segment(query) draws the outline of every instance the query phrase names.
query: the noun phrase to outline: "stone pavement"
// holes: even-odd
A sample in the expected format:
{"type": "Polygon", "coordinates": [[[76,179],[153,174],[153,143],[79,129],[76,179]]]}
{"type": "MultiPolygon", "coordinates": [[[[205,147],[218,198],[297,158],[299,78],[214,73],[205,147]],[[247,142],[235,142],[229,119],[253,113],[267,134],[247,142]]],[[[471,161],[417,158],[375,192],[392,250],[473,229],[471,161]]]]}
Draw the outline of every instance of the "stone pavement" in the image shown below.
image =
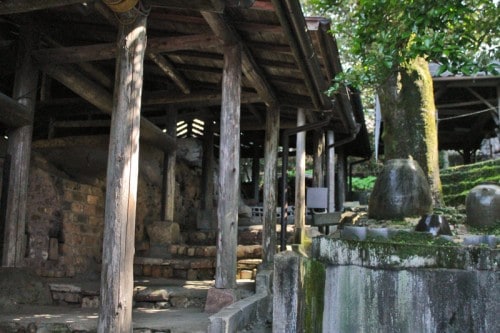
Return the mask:
{"type": "MultiPolygon", "coordinates": [[[[157,332],[174,333],[190,333],[207,332],[210,314],[203,312],[208,289],[213,286],[213,280],[199,281],[189,281],[170,279],[135,279],[134,296],[133,322],[134,332],[141,333],[157,332]]],[[[34,332],[38,333],[61,332],[95,332],[97,327],[98,311],[98,282],[88,281],[76,281],[69,279],[53,279],[48,282],[55,305],[26,305],[20,304],[0,311],[0,333],[19,332],[34,332]]],[[[242,297],[248,297],[254,293],[254,280],[238,280],[238,288],[242,297]]]]}

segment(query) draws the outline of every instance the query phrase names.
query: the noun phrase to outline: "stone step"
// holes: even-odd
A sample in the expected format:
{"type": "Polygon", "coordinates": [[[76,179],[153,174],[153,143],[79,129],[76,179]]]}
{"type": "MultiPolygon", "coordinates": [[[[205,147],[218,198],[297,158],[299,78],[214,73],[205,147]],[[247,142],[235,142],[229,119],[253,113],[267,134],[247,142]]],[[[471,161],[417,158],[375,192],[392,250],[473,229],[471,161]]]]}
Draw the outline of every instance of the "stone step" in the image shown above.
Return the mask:
{"type": "MultiPolygon", "coordinates": [[[[158,278],[173,278],[182,279],[190,281],[201,280],[210,280],[214,278],[216,264],[215,257],[193,257],[177,255],[172,258],[163,258],[135,257],[134,262],[134,276],[138,276],[158,278]]],[[[254,279],[255,277],[257,266],[261,263],[260,254],[258,251],[258,258],[245,256],[244,250],[239,250],[239,254],[243,254],[238,261],[237,270],[237,278],[246,279],[254,279]]]]}
{"type": "MultiPolygon", "coordinates": [[[[205,304],[208,290],[209,288],[213,287],[213,280],[193,281],[188,281],[176,279],[152,278],[146,279],[135,279],[133,295],[134,301],[134,307],[141,308],[153,308],[157,309],[176,308],[203,308],[205,304]]],[[[87,308],[99,308],[99,282],[74,282],[67,279],[54,279],[48,283],[52,296],[54,304],[87,308]]],[[[255,287],[253,281],[238,281],[238,287],[241,297],[247,297],[254,293],[255,287]]]]}

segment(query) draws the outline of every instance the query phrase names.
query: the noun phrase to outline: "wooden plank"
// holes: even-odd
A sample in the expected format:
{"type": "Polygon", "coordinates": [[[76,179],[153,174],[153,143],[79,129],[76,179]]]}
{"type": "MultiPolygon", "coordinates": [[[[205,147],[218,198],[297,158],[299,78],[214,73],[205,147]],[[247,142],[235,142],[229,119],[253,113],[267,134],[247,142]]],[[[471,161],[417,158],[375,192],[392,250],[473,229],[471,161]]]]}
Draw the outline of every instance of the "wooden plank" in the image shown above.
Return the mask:
{"type": "MultiPolygon", "coordinates": [[[[147,94],[144,98],[144,105],[175,105],[176,107],[197,106],[201,107],[202,106],[221,105],[222,98],[222,94],[219,92],[211,90],[197,90],[188,95],[182,95],[178,93],[173,93],[170,91],[158,91],[147,94]]],[[[241,97],[241,101],[243,104],[248,103],[256,103],[261,101],[260,97],[256,93],[250,92],[244,92],[241,97]]]]}
{"type": "MultiPolygon", "coordinates": [[[[296,237],[296,243],[302,243],[302,238],[305,227],[305,217],[306,213],[305,196],[305,170],[306,148],[306,131],[302,131],[296,134],[296,164],[295,187],[295,208],[294,217],[296,237]]],[[[306,124],[306,117],[304,109],[297,109],[297,127],[300,127],[306,124]]]]}
{"type": "Polygon", "coordinates": [[[217,215],[218,219],[218,239],[215,281],[215,288],[224,289],[236,289],[237,251],[238,212],[240,184],[239,180],[240,134],[240,104],[241,82],[241,46],[237,44],[224,46],[224,63],[222,89],[222,95],[220,141],[218,199],[217,215]]]}
{"type": "Polygon", "coordinates": [[[82,4],[90,1],[88,0],[4,0],[0,2],[0,15],[14,14],[18,13],[22,13],[51,8],[69,5],[78,4],[82,4]]]}
{"type": "MultiPolygon", "coordinates": [[[[163,221],[174,221],[175,203],[175,184],[176,162],[176,151],[164,154],[164,170],[162,187],[162,207],[161,216],[163,221]]],[[[176,141],[177,123],[177,109],[167,111],[167,133],[176,141]]]]}
{"type": "Polygon", "coordinates": [[[24,126],[32,124],[32,113],[27,109],[25,105],[19,103],[15,100],[4,94],[0,92],[0,123],[1,123],[8,127],[13,127],[15,128],[24,126]]]}
{"type": "Polygon", "coordinates": [[[32,123],[37,92],[38,72],[30,57],[32,51],[37,45],[39,35],[28,26],[21,26],[18,53],[18,58],[14,83],[13,97],[20,104],[24,106],[30,115],[30,124],[16,128],[8,133],[9,138],[8,142],[7,153],[10,163],[10,169],[3,172],[9,172],[8,193],[5,220],[5,231],[2,265],[9,267],[23,267],[26,248],[26,240],[25,229],[27,196],[33,124],[32,123]]]}
{"type": "Polygon", "coordinates": [[[257,64],[250,51],[242,42],[241,38],[231,23],[227,21],[227,17],[220,14],[208,12],[202,12],[203,16],[215,34],[226,43],[238,43],[242,45],[242,69],[245,76],[251,83],[254,88],[262,99],[265,104],[269,106],[279,104],[274,89],[269,83],[262,70],[257,64]]]}
{"type": "MultiPolygon", "coordinates": [[[[110,93],[72,68],[63,66],[52,65],[42,67],[43,71],[98,108],[107,114],[111,114],[113,109],[113,101],[110,93]]],[[[145,118],[141,117],[141,138],[145,143],[150,144],[164,151],[169,152],[176,149],[176,145],[172,138],[166,135],[155,125],[145,118]]]]}
{"type": "MultiPolygon", "coordinates": [[[[51,48],[41,49],[33,52],[33,56],[40,65],[54,64],[75,63],[111,59],[116,57],[116,43],[103,43],[91,45],[68,47],[51,48]]],[[[221,42],[211,33],[203,33],[205,34],[190,35],[171,37],[151,38],[148,42],[147,51],[154,53],[170,52],[182,50],[198,50],[218,46],[221,42]]]]}
{"type": "Polygon", "coordinates": [[[264,168],[263,191],[263,212],[262,253],[262,265],[266,268],[272,268],[277,247],[276,223],[277,223],[276,213],[277,203],[277,166],[279,138],[280,120],[280,109],[276,107],[274,108],[269,108],[266,114],[266,125],[264,151],[264,168]]]}
{"type": "Polygon", "coordinates": [[[133,272],[134,242],[138,173],[141,95],[142,91],[143,64],[146,45],[146,15],[139,15],[133,23],[121,26],[118,35],[118,47],[117,70],[115,78],[115,92],[114,96],[108,161],[102,269],[101,278],[100,307],[98,325],[98,332],[132,332],[133,272]]]}

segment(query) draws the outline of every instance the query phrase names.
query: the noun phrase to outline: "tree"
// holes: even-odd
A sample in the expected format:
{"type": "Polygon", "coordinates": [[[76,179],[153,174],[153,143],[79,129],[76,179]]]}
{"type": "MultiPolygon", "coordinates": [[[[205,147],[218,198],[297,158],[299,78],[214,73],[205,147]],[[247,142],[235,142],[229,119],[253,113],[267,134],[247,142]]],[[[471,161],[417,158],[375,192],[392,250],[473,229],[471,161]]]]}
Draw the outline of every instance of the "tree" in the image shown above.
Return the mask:
{"type": "Polygon", "coordinates": [[[492,59],[500,59],[499,12],[498,0],[308,0],[305,9],[314,10],[318,14],[332,16],[332,32],[338,37],[343,53],[348,53],[349,68],[336,78],[329,92],[334,93],[340,84],[353,84],[362,87],[373,86],[379,95],[384,123],[384,146],[386,159],[414,157],[426,173],[433,193],[434,204],[442,204],[439,173],[436,116],[431,75],[427,66],[430,61],[440,64],[439,75],[446,71],[468,75],[482,71],[497,75],[499,67],[492,59]]]}

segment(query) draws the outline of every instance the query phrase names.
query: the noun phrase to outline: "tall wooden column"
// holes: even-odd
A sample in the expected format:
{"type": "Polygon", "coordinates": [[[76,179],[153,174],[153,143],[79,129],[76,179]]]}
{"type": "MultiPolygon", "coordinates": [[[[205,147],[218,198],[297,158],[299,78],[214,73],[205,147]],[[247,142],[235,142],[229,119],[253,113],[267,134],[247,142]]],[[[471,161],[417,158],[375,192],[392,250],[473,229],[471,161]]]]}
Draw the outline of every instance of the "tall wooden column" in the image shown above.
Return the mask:
{"type": "Polygon", "coordinates": [[[257,146],[253,147],[252,169],[252,195],[253,199],[257,204],[259,201],[259,187],[260,165],[260,152],[257,146]]]}
{"type": "Polygon", "coordinates": [[[326,179],[328,191],[328,212],[335,212],[335,148],[330,146],[334,144],[334,132],[330,130],[327,133],[327,147],[331,147],[329,148],[327,150],[327,179],[326,179]]]}
{"type": "Polygon", "coordinates": [[[325,137],[323,131],[316,130],[314,133],[314,138],[313,161],[313,187],[324,187],[324,177],[323,170],[324,154],[323,154],[325,147],[325,137]]]}
{"type": "Polygon", "coordinates": [[[238,44],[224,45],[224,62],[222,86],[222,100],[220,134],[219,177],[218,192],[218,205],[217,209],[218,223],[217,257],[215,281],[215,287],[221,289],[236,289],[236,283],[238,210],[240,182],[239,168],[240,158],[240,111],[242,62],[241,57],[241,46],[238,44]]]}
{"type": "Polygon", "coordinates": [[[209,119],[205,123],[205,128],[203,142],[202,178],[201,181],[201,190],[202,196],[200,202],[200,209],[197,216],[197,225],[198,229],[207,230],[215,230],[217,227],[216,219],[214,216],[214,172],[215,168],[214,147],[214,132],[213,125],[209,119]]]}
{"type": "MultiPolygon", "coordinates": [[[[296,167],[295,190],[295,212],[294,217],[296,233],[295,243],[301,243],[305,225],[305,216],[306,212],[305,199],[305,163],[306,153],[305,149],[306,143],[306,132],[303,131],[296,134],[296,167]]],[[[298,109],[297,118],[297,128],[306,124],[305,109],[298,109]]]]}
{"type": "Polygon", "coordinates": [[[347,157],[344,150],[344,147],[339,147],[337,150],[337,158],[338,162],[337,169],[336,198],[335,206],[337,211],[342,211],[343,209],[346,198],[347,180],[347,157]]]}
{"type": "Polygon", "coordinates": [[[146,48],[146,15],[139,14],[135,20],[127,25],[121,24],[118,32],[115,84],[107,170],[107,180],[103,250],[103,258],[101,279],[100,308],[98,324],[98,332],[104,333],[111,332],[132,332],[133,263],[138,171],[141,97],[142,91],[144,53],[146,48]]]}
{"type": "Polygon", "coordinates": [[[10,163],[6,212],[5,216],[4,243],[2,266],[19,267],[23,265],[26,243],[25,227],[26,223],[26,207],[31,149],[32,133],[33,128],[32,124],[37,92],[38,72],[31,60],[31,52],[37,45],[38,37],[33,30],[28,27],[22,26],[19,40],[18,61],[14,84],[13,99],[17,100],[19,104],[24,105],[29,112],[31,120],[29,125],[22,126],[9,131],[7,154],[10,158],[10,163]]]}
{"type": "MultiPolygon", "coordinates": [[[[164,169],[162,189],[162,204],[161,219],[164,221],[174,221],[175,201],[175,184],[176,162],[176,149],[171,152],[164,154],[164,169]]],[[[177,136],[176,134],[177,128],[177,110],[169,110],[167,117],[167,134],[171,136],[175,140],[177,136]]]]}
{"type": "MultiPolygon", "coordinates": [[[[273,267],[274,257],[277,246],[276,225],[277,219],[276,215],[277,201],[277,166],[280,122],[280,111],[279,107],[274,106],[269,108],[266,115],[265,152],[263,190],[263,218],[262,249],[263,253],[262,258],[262,268],[269,268],[273,267]]],[[[280,232],[286,232],[285,229],[280,232]]]]}

